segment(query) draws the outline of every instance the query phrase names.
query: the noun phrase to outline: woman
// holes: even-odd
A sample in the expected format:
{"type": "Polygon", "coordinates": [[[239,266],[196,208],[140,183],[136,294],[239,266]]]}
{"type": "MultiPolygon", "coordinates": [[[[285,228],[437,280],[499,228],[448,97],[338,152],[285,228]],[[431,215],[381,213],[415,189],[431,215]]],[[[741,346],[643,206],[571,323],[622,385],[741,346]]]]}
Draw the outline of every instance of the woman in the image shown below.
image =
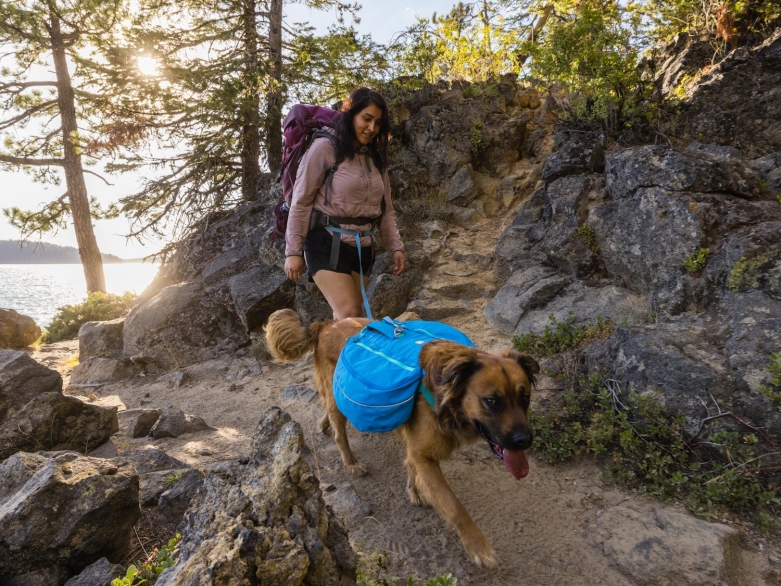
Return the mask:
{"type": "Polygon", "coordinates": [[[304,259],[310,276],[328,301],[335,320],[362,316],[362,297],[360,283],[361,267],[366,287],[374,260],[372,236],[361,236],[360,262],[355,236],[341,234],[336,267],[332,269],[331,250],[334,243],[333,231],[328,225],[309,229],[313,209],[332,218],[359,218],[370,221],[360,224],[341,224],[342,228],[364,232],[373,229],[371,219],[380,217],[379,233],[385,248],[393,254],[395,276],[402,275],[406,262],[391,200],[388,173],[387,147],[390,127],[386,102],[380,94],[368,88],[358,88],[351,93],[333,130],[343,157],[327,188],[324,181],[336,159],[333,143],[323,136],[315,139],[300,163],[291,202],[286,233],[285,274],[296,283],[304,272],[304,259]]]}

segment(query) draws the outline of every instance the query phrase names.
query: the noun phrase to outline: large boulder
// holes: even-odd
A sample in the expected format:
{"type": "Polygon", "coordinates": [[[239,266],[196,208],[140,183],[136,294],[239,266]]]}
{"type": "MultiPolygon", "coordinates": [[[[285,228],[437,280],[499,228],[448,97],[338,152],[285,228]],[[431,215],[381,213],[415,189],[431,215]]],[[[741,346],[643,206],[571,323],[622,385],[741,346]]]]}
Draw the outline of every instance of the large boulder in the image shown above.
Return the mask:
{"type": "Polygon", "coordinates": [[[132,466],[122,459],[107,460],[84,457],[74,453],[34,454],[19,452],[0,465],[0,574],[4,582],[20,586],[55,586],[103,557],[115,563],[121,561],[128,552],[132,527],[140,516],[138,497],[138,477],[132,466]]]}
{"type": "Polygon", "coordinates": [[[709,586],[725,584],[740,584],[742,575],[739,531],[726,525],[708,522],[677,511],[648,506],[635,508],[617,506],[605,510],[592,524],[589,531],[594,537],[596,545],[607,560],[637,586],[676,586],[683,583],[689,586],[709,586]]]}
{"type": "Polygon", "coordinates": [[[724,59],[707,70],[699,79],[686,89],[687,97],[683,100],[681,115],[677,117],[677,124],[698,140],[766,152],[781,151],[781,27],[761,45],[752,49],[744,47],[734,50],[724,59]]]}
{"type": "Polygon", "coordinates": [[[59,373],[40,364],[23,352],[4,350],[0,349],[0,423],[12,416],[38,394],[50,392],[58,393],[62,391],[62,379],[59,373]]]}
{"type": "Polygon", "coordinates": [[[20,314],[12,309],[6,309],[0,308],[0,348],[10,349],[26,347],[34,343],[41,336],[41,330],[32,317],[20,314]]]}
{"type": "Polygon", "coordinates": [[[285,273],[276,267],[263,264],[259,264],[240,274],[234,276],[229,279],[230,295],[237,314],[248,333],[258,329],[265,324],[270,314],[278,309],[292,306],[294,301],[295,284],[286,277],[285,273]]]}
{"type": "Polygon", "coordinates": [[[78,575],[73,577],[66,582],[64,586],[112,586],[113,579],[125,575],[125,567],[119,564],[113,564],[104,557],[86,568],[78,575]]]}
{"type": "Polygon", "coordinates": [[[75,366],[71,373],[70,384],[74,386],[83,385],[92,385],[112,382],[129,378],[137,374],[140,367],[128,359],[114,359],[95,356],[91,356],[85,360],[81,360],[79,364],[75,366]]]}
{"type": "Polygon", "coordinates": [[[178,565],[164,571],[158,579],[157,586],[212,584],[216,583],[311,584],[356,584],[356,557],[349,544],[345,531],[324,503],[317,479],[304,459],[304,439],[300,426],[278,408],[272,408],[261,419],[254,438],[251,457],[218,466],[209,473],[185,517],[178,565]]]}
{"type": "Polygon", "coordinates": [[[164,368],[171,369],[216,357],[226,352],[232,352],[241,346],[249,344],[250,340],[244,325],[236,313],[227,284],[211,287],[203,287],[198,281],[168,286],[160,290],[146,302],[134,307],[125,319],[123,355],[136,361],[152,359],[164,368]]]}
{"type": "Polygon", "coordinates": [[[83,362],[92,357],[111,358],[119,358],[122,354],[125,317],[113,320],[100,322],[86,322],[80,328],[78,333],[79,343],[79,360],[83,362]]]}
{"type": "Polygon", "coordinates": [[[57,392],[46,392],[38,395],[25,404],[23,408],[13,415],[0,422],[0,462],[20,450],[32,451],[49,450],[72,450],[85,453],[107,442],[112,435],[118,431],[117,407],[108,408],[86,403],[74,397],[65,396],[57,392]]]}

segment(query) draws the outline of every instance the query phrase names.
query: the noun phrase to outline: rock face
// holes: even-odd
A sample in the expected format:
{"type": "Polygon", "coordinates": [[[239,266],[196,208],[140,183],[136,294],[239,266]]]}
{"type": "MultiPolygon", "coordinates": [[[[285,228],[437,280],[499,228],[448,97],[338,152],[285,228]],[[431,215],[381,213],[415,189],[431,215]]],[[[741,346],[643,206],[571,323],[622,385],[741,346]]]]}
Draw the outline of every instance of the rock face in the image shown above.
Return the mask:
{"type": "Polygon", "coordinates": [[[618,506],[605,511],[594,523],[595,540],[605,557],[634,583],[639,586],[675,586],[681,584],[692,586],[708,586],[720,584],[735,584],[740,582],[740,535],[738,531],[727,526],[703,521],[686,514],[652,507],[636,510],[618,506]]]}
{"type": "Polygon", "coordinates": [[[221,583],[308,584],[316,585],[355,584],[356,557],[349,544],[345,531],[325,505],[316,478],[303,458],[304,440],[299,426],[277,408],[271,408],[260,421],[254,438],[251,458],[243,464],[238,461],[213,468],[186,515],[179,563],[159,576],[158,586],[189,585],[221,583]]]}
{"type": "Polygon", "coordinates": [[[21,450],[72,450],[85,453],[107,442],[112,435],[118,431],[117,407],[106,408],[85,403],[74,397],[67,397],[60,393],[48,392],[39,394],[28,402],[17,414],[0,421],[0,461],[21,450]]]}
{"type": "Polygon", "coordinates": [[[41,329],[31,317],[20,314],[12,309],[6,309],[0,308],[0,348],[10,349],[21,348],[28,346],[35,342],[41,336],[41,329]]]}
{"type": "Polygon", "coordinates": [[[742,47],[733,51],[723,60],[707,70],[687,91],[680,121],[692,136],[703,142],[735,146],[744,149],[750,147],[763,152],[781,151],[781,29],[777,29],[775,33],[762,44],[752,49],[742,47]]]}
{"type": "Polygon", "coordinates": [[[23,352],[0,350],[0,422],[12,416],[33,398],[41,393],[48,392],[58,393],[62,391],[62,378],[58,373],[38,363],[23,352]]]}
{"type": "Polygon", "coordinates": [[[83,457],[73,453],[30,454],[20,452],[0,464],[0,576],[14,584],[34,586],[60,584],[102,557],[118,562],[128,551],[132,527],[140,515],[138,500],[138,477],[133,467],[122,459],[106,460],[83,457]],[[51,516],[56,513],[56,523],[51,516]]]}
{"type": "Polygon", "coordinates": [[[110,358],[118,358],[122,356],[124,325],[125,318],[118,319],[102,322],[87,322],[80,327],[78,335],[79,341],[79,361],[84,362],[91,357],[110,358]]]}

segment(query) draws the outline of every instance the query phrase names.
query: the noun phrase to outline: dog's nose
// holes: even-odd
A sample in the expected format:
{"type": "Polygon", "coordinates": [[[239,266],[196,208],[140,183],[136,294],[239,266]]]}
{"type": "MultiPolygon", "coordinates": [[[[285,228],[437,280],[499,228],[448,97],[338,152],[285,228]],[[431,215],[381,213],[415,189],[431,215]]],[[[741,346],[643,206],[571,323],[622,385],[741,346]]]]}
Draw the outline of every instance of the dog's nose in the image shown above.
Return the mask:
{"type": "Polygon", "coordinates": [[[527,449],[532,446],[533,438],[533,433],[531,429],[518,429],[512,433],[510,439],[511,449],[527,449]]]}

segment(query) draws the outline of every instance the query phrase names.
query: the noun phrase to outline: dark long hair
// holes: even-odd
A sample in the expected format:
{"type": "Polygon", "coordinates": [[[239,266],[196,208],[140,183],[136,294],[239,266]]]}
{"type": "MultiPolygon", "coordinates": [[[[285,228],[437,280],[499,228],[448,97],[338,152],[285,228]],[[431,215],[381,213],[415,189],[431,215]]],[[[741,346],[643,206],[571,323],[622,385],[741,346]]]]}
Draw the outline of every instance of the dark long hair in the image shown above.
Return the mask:
{"type": "Polygon", "coordinates": [[[346,158],[352,158],[356,155],[354,121],[354,117],[363,110],[371,105],[378,107],[382,113],[379,133],[368,146],[370,154],[378,170],[383,173],[388,165],[388,141],[390,129],[389,111],[385,99],[376,91],[366,87],[359,87],[352,92],[349,98],[342,103],[342,113],[335,127],[336,135],[339,141],[342,152],[346,158]]]}

